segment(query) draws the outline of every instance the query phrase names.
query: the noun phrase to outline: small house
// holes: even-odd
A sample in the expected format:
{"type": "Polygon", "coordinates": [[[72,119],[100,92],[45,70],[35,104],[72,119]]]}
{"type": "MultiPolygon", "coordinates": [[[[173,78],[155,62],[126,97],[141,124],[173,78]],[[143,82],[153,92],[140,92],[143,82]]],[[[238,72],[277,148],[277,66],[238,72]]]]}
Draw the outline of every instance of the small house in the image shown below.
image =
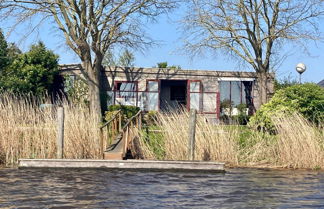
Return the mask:
{"type": "MultiPolygon", "coordinates": [[[[237,114],[237,107],[240,105],[246,105],[247,112],[251,114],[260,107],[259,88],[259,80],[258,75],[254,72],[223,71],[201,70],[188,70],[180,69],[158,68],[116,67],[106,67],[102,76],[104,88],[108,96],[108,105],[114,104],[131,105],[139,107],[145,111],[161,111],[163,112],[176,111],[180,109],[196,109],[199,113],[203,114],[210,120],[219,119],[222,114],[237,114]]],[[[61,65],[61,72],[70,76],[79,76],[81,65],[61,65]]],[[[268,79],[267,89],[268,99],[272,96],[273,92],[274,74],[269,74],[268,79]]]]}

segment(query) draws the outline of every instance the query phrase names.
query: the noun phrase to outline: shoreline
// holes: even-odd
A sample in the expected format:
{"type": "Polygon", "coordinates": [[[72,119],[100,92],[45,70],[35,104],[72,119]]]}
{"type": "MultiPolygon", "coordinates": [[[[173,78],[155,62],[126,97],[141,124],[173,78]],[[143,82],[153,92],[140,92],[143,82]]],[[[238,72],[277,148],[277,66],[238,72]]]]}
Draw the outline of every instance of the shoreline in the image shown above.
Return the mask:
{"type": "MultiPolygon", "coordinates": [[[[224,167],[230,169],[254,169],[269,170],[288,171],[288,170],[295,171],[313,171],[324,172],[324,168],[302,168],[291,168],[282,166],[266,164],[252,165],[234,165],[226,164],[226,162],[224,167]]],[[[18,163],[17,165],[8,165],[10,166],[2,165],[0,163],[0,169],[19,169],[18,167],[18,163]]],[[[213,162],[211,161],[204,161],[207,162],[213,162]]]]}

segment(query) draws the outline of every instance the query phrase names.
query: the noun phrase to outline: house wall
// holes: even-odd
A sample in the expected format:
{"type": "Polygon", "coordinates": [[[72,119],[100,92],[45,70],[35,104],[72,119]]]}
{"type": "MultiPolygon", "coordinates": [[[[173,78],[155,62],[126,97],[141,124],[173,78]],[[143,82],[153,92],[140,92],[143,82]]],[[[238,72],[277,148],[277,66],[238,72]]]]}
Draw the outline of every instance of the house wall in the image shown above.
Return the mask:
{"type": "MultiPolygon", "coordinates": [[[[156,68],[131,68],[111,67],[107,67],[104,71],[105,77],[102,77],[103,85],[105,90],[109,91],[113,90],[115,81],[138,81],[138,91],[142,92],[146,91],[146,84],[147,80],[159,80],[163,79],[170,80],[201,80],[202,84],[204,101],[203,109],[208,109],[208,105],[214,102],[215,96],[212,92],[219,92],[219,81],[223,80],[230,81],[237,81],[246,79],[253,80],[253,89],[252,91],[254,106],[256,110],[260,107],[259,90],[259,79],[257,74],[253,72],[241,72],[219,71],[195,70],[164,69],[156,68]]],[[[81,75],[80,71],[81,65],[62,65],[61,70],[62,74],[70,74],[81,75]]],[[[274,74],[269,74],[268,81],[268,97],[270,98],[273,94],[274,74]]],[[[137,104],[133,101],[128,101],[129,104],[137,104]]],[[[139,106],[144,104],[138,104],[139,106]]]]}

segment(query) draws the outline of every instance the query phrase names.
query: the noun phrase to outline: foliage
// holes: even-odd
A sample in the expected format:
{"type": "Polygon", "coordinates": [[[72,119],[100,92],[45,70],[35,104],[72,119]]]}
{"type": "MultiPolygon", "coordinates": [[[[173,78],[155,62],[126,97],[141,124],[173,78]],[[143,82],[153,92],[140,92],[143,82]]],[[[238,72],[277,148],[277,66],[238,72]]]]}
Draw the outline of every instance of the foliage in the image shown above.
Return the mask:
{"type": "Polygon", "coordinates": [[[157,63],[157,67],[160,68],[167,68],[168,64],[167,62],[159,62],[161,63],[157,63]]]}
{"type": "Polygon", "coordinates": [[[275,79],[274,86],[275,91],[285,88],[290,86],[299,84],[299,82],[295,79],[290,76],[290,75],[287,77],[282,78],[284,79],[279,80],[275,79]]]}
{"type": "Polygon", "coordinates": [[[174,65],[169,66],[167,62],[160,62],[158,63],[157,64],[157,68],[164,68],[175,69],[180,70],[181,68],[181,67],[179,64],[178,66],[174,65]]]}
{"type": "Polygon", "coordinates": [[[222,110],[228,108],[232,108],[233,106],[233,102],[231,100],[227,99],[226,99],[222,101],[221,100],[220,107],[222,110]]]}
{"type": "Polygon", "coordinates": [[[4,69],[8,64],[8,56],[7,58],[8,50],[8,44],[2,32],[2,30],[0,30],[0,71],[4,69]]]}
{"type": "Polygon", "coordinates": [[[145,145],[152,151],[156,159],[161,160],[163,160],[165,157],[165,138],[161,129],[161,127],[153,125],[149,125],[151,126],[146,126],[145,130],[142,134],[145,141],[145,145]]]}
{"type": "Polygon", "coordinates": [[[53,93],[57,91],[60,87],[54,85],[55,80],[59,80],[58,63],[58,56],[51,51],[47,49],[43,43],[39,42],[38,44],[32,46],[30,50],[26,53],[18,55],[16,59],[1,73],[0,81],[1,89],[12,92],[27,93],[32,93],[35,95],[40,95],[46,92],[53,93]]]}
{"type": "Polygon", "coordinates": [[[262,106],[250,120],[249,125],[256,128],[260,128],[266,131],[275,132],[274,125],[271,121],[271,117],[278,115],[282,115],[292,113],[296,111],[302,114],[306,118],[314,123],[319,124],[324,121],[324,89],[315,84],[309,83],[301,85],[294,85],[280,90],[276,92],[270,102],[262,106]]]}
{"type": "Polygon", "coordinates": [[[139,107],[127,105],[112,105],[108,107],[108,111],[110,112],[113,111],[121,110],[123,114],[125,117],[125,118],[129,119],[135,115],[137,114],[140,109],[139,107]]]}
{"type": "Polygon", "coordinates": [[[234,121],[235,121],[239,124],[242,125],[246,125],[248,122],[250,117],[248,116],[246,112],[247,106],[246,104],[238,104],[240,105],[236,105],[237,111],[238,109],[238,115],[232,116],[234,121]]]}
{"type": "Polygon", "coordinates": [[[88,86],[86,82],[82,79],[77,77],[67,76],[65,76],[64,79],[64,90],[68,98],[68,100],[76,104],[89,104],[88,91],[88,86]]]}

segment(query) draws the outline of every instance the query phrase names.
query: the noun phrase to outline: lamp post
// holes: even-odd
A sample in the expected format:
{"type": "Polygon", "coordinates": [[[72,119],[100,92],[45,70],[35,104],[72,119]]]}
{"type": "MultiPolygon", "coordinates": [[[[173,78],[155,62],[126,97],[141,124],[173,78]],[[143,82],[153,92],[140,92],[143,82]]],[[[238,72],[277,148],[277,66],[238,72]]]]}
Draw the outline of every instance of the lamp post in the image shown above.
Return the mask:
{"type": "Polygon", "coordinates": [[[299,82],[301,85],[301,78],[302,72],[303,74],[306,70],[306,65],[304,63],[300,63],[296,65],[296,70],[299,74],[300,75],[299,78],[299,82]]]}

